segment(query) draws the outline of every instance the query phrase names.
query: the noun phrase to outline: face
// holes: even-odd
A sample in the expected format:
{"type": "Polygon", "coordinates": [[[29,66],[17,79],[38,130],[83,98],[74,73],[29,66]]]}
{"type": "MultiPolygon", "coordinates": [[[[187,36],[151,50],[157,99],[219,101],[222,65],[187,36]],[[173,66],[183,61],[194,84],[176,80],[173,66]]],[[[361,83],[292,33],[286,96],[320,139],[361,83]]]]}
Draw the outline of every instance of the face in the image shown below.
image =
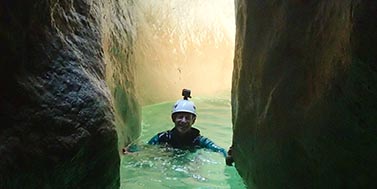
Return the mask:
{"type": "Polygon", "coordinates": [[[187,132],[191,129],[192,124],[194,124],[196,117],[192,114],[191,113],[179,112],[180,113],[175,113],[173,117],[173,122],[174,120],[176,130],[180,133],[183,134],[187,132]]]}

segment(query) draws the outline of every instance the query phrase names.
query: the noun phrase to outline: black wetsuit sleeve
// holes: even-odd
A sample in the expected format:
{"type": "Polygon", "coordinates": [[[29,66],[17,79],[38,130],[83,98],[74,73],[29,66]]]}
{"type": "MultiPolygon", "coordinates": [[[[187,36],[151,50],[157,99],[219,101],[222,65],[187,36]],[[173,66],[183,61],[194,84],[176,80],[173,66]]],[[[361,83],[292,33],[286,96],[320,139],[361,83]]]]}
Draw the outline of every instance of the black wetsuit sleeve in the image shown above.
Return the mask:
{"type": "Polygon", "coordinates": [[[157,134],[151,138],[148,142],[148,144],[155,145],[155,144],[159,144],[159,138],[160,140],[159,134],[157,134]]]}
{"type": "Polygon", "coordinates": [[[168,142],[168,141],[170,138],[170,136],[169,131],[164,131],[166,132],[161,132],[152,137],[148,142],[148,144],[155,145],[155,144],[159,144],[163,143],[168,142]]]}

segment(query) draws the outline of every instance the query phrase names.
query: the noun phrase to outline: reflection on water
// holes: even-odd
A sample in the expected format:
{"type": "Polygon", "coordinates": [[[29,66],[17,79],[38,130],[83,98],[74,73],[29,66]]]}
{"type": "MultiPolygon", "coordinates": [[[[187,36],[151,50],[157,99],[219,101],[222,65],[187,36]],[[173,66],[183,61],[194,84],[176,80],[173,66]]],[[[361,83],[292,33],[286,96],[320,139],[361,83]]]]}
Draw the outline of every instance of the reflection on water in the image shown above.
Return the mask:
{"type": "MultiPolygon", "coordinates": [[[[169,102],[143,107],[143,131],[140,139],[137,143],[139,151],[131,155],[124,156],[122,159],[121,172],[121,188],[130,188],[134,189],[141,188],[214,188],[246,188],[243,183],[235,168],[226,166],[225,161],[222,155],[205,149],[200,149],[193,152],[182,150],[149,145],[146,144],[149,139],[158,132],[170,129],[173,127],[170,116],[171,107],[175,102],[169,102]]],[[[201,130],[201,134],[209,138],[219,145],[227,149],[231,143],[231,137],[232,130],[231,126],[230,103],[228,96],[224,97],[212,98],[193,98],[198,108],[198,116],[197,121],[193,126],[201,130]]]]}

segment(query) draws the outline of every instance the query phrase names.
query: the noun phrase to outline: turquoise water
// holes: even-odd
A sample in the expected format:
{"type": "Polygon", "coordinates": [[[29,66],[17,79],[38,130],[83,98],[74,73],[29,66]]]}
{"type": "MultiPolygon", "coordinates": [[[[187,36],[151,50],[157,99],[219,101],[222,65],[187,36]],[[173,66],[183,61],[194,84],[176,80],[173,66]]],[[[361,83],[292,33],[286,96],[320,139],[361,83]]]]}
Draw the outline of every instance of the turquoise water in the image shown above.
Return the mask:
{"type": "MultiPolygon", "coordinates": [[[[241,189],[246,188],[242,180],[234,167],[226,166],[224,158],[221,154],[209,151],[205,149],[200,149],[195,152],[191,152],[182,150],[165,148],[158,146],[146,145],[147,141],[157,133],[163,131],[171,129],[173,126],[170,116],[171,108],[174,102],[162,103],[143,107],[142,114],[142,135],[137,143],[139,151],[131,155],[127,155],[122,158],[121,169],[121,188],[126,189],[151,188],[155,189],[172,188],[187,188],[207,189],[211,188],[228,189],[228,188],[241,189]]],[[[196,122],[193,126],[201,130],[201,134],[209,138],[217,144],[227,150],[231,143],[232,137],[230,99],[229,97],[208,98],[193,98],[197,107],[198,115],[196,122]]]]}

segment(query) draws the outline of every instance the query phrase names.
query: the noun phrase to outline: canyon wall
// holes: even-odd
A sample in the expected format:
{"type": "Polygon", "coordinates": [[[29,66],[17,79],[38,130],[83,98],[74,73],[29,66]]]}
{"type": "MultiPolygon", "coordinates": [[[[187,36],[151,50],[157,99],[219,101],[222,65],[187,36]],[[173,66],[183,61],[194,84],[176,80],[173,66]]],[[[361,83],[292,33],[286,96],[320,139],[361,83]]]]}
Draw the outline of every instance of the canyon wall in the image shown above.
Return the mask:
{"type": "Polygon", "coordinates": [[[133,41],[136,36],[132,20],[132,1],[93,1],[89,0],[73,1],[64,1],[50,0],[36,1],[5,0],[0,2],[0,55],[1,59],[0,70],[0,123],[0,184],[2,188],[119,188],[119,166],[120,162],[119,149],[139,135],[140,125],[139,107],[133,82],[133,41]]]}
{"type": "Polygon", "coordinates": [[[373,188],[377,186],[376,177],[377,160],[374,158],[377,151],[377,128],[377,102],[376,98],[377,90],[377,34],[377,24],[374,18],[377,16],[377,3],[373,1],[329,1],[325,0],[313,1],[236,0],[236,37],[232,92],[232,109],[234,129],[233,143],[236,166],[249,188],[373,188]]]}
{"type": "Polygon", "coordinates": [[[135,83],[138,87],[137,88],[138,95],[141,100],[141,104],[146,105],[164,101],[173,101],[180,97],[181,90],[184,88],[192,89],[192,96],[215,96],[221,94],[230,92],[232,71],[233,67],[235,23],[234,18],[234,2],[231,0],[192,0],[188,1],[182,0],[144,0],[135,2],[135,17],[137,28],[137,37],[135,41],[135,54],[136,72],[135,83]]]}

